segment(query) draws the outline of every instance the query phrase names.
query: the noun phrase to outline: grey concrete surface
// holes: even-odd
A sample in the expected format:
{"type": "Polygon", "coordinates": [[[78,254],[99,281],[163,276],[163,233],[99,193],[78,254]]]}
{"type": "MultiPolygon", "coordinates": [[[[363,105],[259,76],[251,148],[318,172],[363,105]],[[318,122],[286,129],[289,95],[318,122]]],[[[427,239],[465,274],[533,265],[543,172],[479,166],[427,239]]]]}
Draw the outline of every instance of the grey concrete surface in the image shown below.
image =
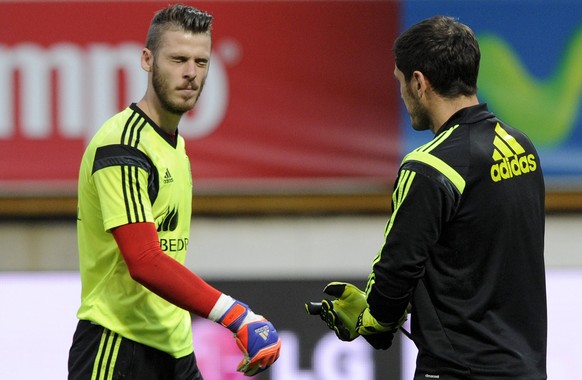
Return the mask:
{"type": "MultiPolygon", "coordinates": [[[[295,217],[279,217],[193,218],[188,257],[186,265],[199,274],[207,278],[223,279],[236,278],[316,278],[324,276],[351,277],[367,276],[372,261],[382,242],[386,219],[381,216],[299,216],[295,217]]],[[[78,267],[75,224],[71,221],[21,222],[5,222],[0,223],[0,271],[77,271],[78,267]]],[[[582,215],[548,215],[546,226],[546,263],[549,268],[582,268],[582,215]]]]}

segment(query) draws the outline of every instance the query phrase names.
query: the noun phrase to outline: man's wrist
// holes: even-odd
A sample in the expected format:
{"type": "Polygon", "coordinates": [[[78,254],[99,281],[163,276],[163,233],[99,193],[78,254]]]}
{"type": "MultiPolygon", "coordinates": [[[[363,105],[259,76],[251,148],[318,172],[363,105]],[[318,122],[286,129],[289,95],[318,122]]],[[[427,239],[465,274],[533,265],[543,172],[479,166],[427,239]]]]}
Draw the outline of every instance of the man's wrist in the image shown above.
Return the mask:
{"type": "Polygon", "coordinates": [[[211,310],[208,316],[208,319],[217,322],[225,313],[229,309],[230,309],[235,302],[233,298],[222,293],[211,310]]]}
{"type": "Polygon", "coordinates": [[[247,323],[261,319],[261,317],[252,312],[247,305],[227,295],[222,294],[211,311],[208,318],[220,324],[229,329],[234,333],[238,331],[240,327],[247,323]]]}

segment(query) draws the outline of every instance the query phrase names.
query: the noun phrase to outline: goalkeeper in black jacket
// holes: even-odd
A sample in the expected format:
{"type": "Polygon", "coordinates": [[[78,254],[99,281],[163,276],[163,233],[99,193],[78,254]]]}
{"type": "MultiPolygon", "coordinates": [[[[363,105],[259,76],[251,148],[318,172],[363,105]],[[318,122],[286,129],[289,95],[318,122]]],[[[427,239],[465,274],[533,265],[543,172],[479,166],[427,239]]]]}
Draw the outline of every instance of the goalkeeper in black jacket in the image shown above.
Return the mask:
{"type": "Polygon", "coordinates": [[[544,182],[538,154],[527,136],[496,118],[476,97],[480,52],[477,41],[470,28],[451,18],[438,16],[425,20],[411,27],[396,40],[394,47],[396,62],[394,74],[400,85],[400,91],[415,130],[430,130],[436,135],[432,141],[406,155],[399,170],[392,197],[393,212],[385,230],[385,241],[374,261],[366,289],[360,290],[350,284],[332,283],[323,291],[336,298],[308,305],[308,312],[320,315],[342,340],[351,340],[361,335],[376,348],[390,348],[393,335],[410,314],[412,337],[419,351],[414,379],[518,379],[537,380],[546,378],[547,317],[544,258],[544,182]]]}

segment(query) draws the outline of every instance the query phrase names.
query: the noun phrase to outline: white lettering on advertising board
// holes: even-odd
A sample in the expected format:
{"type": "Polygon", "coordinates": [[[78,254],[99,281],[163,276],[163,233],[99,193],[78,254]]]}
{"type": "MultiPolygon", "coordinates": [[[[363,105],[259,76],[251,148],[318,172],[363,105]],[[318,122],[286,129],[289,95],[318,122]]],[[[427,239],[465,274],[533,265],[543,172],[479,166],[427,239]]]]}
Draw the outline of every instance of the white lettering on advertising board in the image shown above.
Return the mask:
{"type": "MultiPolygon", "coordinates": [[[[93,43],[83,47],[75,44],[63,42],[46,47],[30,43],[24,43],[9,47],[0,44],[0,139],[10,139],[15,133],[15,120],[19,121],[21,133],[25,138],[36,139],[50,138],[52,132],[51,121],[55,116],[59,133],[66,138],[79,138],[88,139],[105,120],[120,110],[118,105],[138,101],[144,95],[147,82],[146,74],[140,67],[141,46],[136,43],[109,44],[93,43]],[[127,99],[119,99],[122,87],[127,99]],[[119,72],[123,72],[124,80],[121,84],[119,72]],[[17,73],[19,80],[15,80],[17,73]]],[[[218,128],[225,115],[228,103],[228,77],[225,64],[240,58],[240,47],[236,42],[227,40],[218,45],[213,54],[211,67],[204,91],[195,112],[184,117],[180,126],[181,134],[187,138],[199,138],[207,135],[218,128]]]]}

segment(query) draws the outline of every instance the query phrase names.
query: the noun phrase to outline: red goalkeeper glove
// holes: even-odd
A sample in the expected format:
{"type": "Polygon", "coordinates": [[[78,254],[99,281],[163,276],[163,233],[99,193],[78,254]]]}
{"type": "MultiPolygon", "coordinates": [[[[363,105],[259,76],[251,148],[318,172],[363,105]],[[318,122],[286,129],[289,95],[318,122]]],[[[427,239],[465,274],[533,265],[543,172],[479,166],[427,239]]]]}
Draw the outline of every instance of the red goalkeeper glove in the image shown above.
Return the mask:
{"type": "Polygon", "coordinates": [[[243,353],[244,357],[238,366],[237,371],[242,372],[247,376],[253,376],[263,371],[268,368],[276,361],[279,356],[281,345],[281,340],[278,336],[277,332],[272,323],[260,315],[256,315],[247,305],[228,296],[222,295],[211,313],[210,317],[219,310],[224,310],[215,321],[219,323],[233,332],[237,345],[243,353]]]}

